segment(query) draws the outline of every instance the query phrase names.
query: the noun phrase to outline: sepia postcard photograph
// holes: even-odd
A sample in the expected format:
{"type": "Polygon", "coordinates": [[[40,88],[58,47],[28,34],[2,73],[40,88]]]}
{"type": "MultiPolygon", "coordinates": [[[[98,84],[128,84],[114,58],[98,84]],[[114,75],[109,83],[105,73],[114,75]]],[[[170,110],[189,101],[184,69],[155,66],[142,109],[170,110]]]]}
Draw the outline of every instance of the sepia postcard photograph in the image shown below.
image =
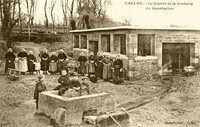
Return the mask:
{"type": "Polygon", "coordinates": [[[0,116],[0,127],[200,127],[200,18],[199,14],[200,10],[200,0],[0,0],[0,116]]]}

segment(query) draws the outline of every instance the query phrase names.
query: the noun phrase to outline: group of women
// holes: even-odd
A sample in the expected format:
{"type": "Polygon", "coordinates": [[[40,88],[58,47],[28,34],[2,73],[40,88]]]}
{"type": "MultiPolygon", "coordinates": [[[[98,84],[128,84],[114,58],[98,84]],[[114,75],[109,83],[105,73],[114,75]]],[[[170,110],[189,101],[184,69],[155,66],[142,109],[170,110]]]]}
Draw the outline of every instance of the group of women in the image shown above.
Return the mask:
{"type": "MultiPolygon", "coordinates": [[[[45,74],[49,73],[53,74],[58,72],[60,73],[63,69],[67,68],[66,66],[66,62],[67,56],[64,52],[63,50],[60,50],[58,54],[55,52],[51,52],[50,56],[45,48],[39,55],[40,60],[37,60],[32,51],[26,52],[26,50],[22,48],[20,52],[18,53],[17,58],[10,47],[8,51],[5,56],[6,61],[5,72],[6,73],[8,72],[8,68],[13,68],[13,69],[17,68],[22,74],[25,74],[25,72],[29,72],[31,75],[35,71],[41,72],[40,71],[40,70],[45,74]]],[[[99,52],[98,52],[96,57],[93,52],[90,53],[88,57],[82,52],[81,51],[80,55],[77,60],[79,63],[79,67],[78,72],[83,76],[88,73],[88,77],[94,77],[97,79],[105,79],[103,80],[108,81],[112,78],[115,83],[119,83],[122,69],[123,67],[123,62],[120,57],[120,55],[115,56],[117,57],[111,58],[109,54],[103,54],[99,52]]]]}
{"type": "Polygon", "coordinates": [[[94,54],[92,51],[88,57],[88,60],[87,57],[82,53],[84,52],[81,52],[79,57],[78,60],[80,62],[80,66],[79,71],[81,75],[83,75],[87,73],[89,78],[93,75],[98,79],[105,79],[103,80],[108,81],[112,78],[115,83],[120,83],[121,81],[122,76],[121,74],[123,66],[123,62],[121,59],[120,55],[115,56],[117,57],[111,58],[112,57],[108,54],[103,54],[99,52],[98,51],[97,56],[94,56],[94,54]],[[88,71],[85,70],[89,69],[88,70],[88,71]]]}
{"type": "Polygon", "coordinates": [[[30,50],[28,55],[26,51],[23,47],[21,50],[17,55],[17,56],[14,54],[12,48],[9,48],[7,53],[5,55],[6,62],[5,67],[5,74],[8,74],[8,70],[9,68],[13,69],[18,68],[19,71],[23,74],[29,70],[31,73],[33,69],[30,63],[31,61],[35,61],[36,60],[35,55],[34,57],[32,50],[31,52],[30,50]]]}
{"type": "Polygon", "coordinates": [[[5,74],[8,74],[8,68],[20,70],[21,74],[26,74],[24,73],[28,72],[32,75],[35,71],[39,73],[41,72],[39,71],[43,71],[43,74],[47,74],[49,72],[53,74],[54,73],[61,72],[61,71],[64,67],[64,63],[67,56],[62,49],[60,51],[57,56],[55,52],[50,53],[52,54],[50,55],[48,54],[47,49],[44,49],[39,55],[39,60],[37,59],[36,58],[32,51],[29,51],[28,54],[24,48],[23,47],[17,55],[14,54],[12,50],[12,48],[9,48],[7,53],[5,55],[6,62],[5,67],[5,74]]]}

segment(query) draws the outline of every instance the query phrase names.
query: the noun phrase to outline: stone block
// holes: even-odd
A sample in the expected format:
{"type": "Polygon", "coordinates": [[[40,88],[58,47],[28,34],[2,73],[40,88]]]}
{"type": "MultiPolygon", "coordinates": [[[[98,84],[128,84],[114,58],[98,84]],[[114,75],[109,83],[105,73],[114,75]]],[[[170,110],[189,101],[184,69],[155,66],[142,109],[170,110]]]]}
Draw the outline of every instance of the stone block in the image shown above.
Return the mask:
{"type": "Polygon", "coordinates": [[[66,112],[66,110],[62,108],[57,108],[51,116],[50,121],[50,125],[54,125],[52,126],[56,127],[54,126],[58,127],[62,127],[60,126],[64,125],[64,120],[66,112]]]}
{"type": "Polygon", "coordinates": [[[84,117],[84,121],[85,123],[89,123],[95,125],[97,125],[99,127],[113,127],[118,126],[114,120],[113,121],[113,117],[122,127],[130,127],[130,119],[128,114],[121,110],[116,110],[114,111],[109,113],[109,115],[105,113],[97,116],[86,116],[84,117]],[[111,117],[112,115],[112,119],[111,117]]]}
{"type": "Polygon", "coordinates": [[[66,112],[65,119],[65,125],[71,125],[78,124],[82,124],[83,112],[81,111],[77,112],[71,113],[70,112],[66,112]]]}

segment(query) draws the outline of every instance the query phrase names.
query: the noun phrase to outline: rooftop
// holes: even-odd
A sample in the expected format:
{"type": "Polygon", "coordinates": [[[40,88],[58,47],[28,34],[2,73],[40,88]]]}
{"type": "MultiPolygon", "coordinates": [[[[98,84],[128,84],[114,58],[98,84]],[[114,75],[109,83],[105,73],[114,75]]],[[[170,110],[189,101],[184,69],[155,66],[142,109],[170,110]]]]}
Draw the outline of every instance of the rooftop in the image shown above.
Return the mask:
{"type": "Polygon", "coordinates": [[[118,30],[176,30],[181,31],[179,30],[186,31],[200,31],[200,29],[198,28],[188,28],[184,27],[186,28],[180,27],[146,27],[130,26],[119,26],[117,27],[111,27],[99,28],[89,29],[73,30],[69,31],[72,33],[87,32],[102,31],[118,30]]]}

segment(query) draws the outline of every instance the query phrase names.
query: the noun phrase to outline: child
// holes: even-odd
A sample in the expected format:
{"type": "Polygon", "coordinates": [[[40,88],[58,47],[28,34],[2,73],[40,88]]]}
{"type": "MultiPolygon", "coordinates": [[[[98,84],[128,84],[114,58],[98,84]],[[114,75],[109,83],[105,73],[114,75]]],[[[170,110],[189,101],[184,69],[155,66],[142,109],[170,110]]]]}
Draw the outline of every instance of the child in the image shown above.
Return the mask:
{"type": "Polygon", "coordinates": [[[90,80],[86,77],[84,77],[82,78],[81,87],[81,91],[80,95],[82,95],[82,90],[84,90],[85,89],[89,95],[91,93],[90,90],[88,82],[90,80]]]}
{"type": "Polygon", "coordinates": [[[71,82],[70,87],[76,90],[77,91],[79,91],[79,95],[82,96],[82,93],[85,89],[89,95],[90,94],[90,90],[88,82],[90,80],[86,77],[82,77],[77,79],[76,77],[74,78],[70,81],[70,84],[71,82]]]}
{"type": "Polygon", "coordinates": [[[38,76],[38,81],[36,82],[34,94],[34,98],[36,101],[36,109],[38,109],[39,93],[46,90],[46,87],[44,83],[43,85],[43,76],[41,75],[38,76]]]}
{"type": "Polygon", "coordinates": [[[63,69],[61,72],[62,75],[59,77],[58,82],[59,83],[61,84],[59,85],[55,88],[52,90],[58,90],[58,95],[60,95],[60,96],[64,94],[66,90],[67,91],[70,87],[70,80],[66,69],[63,69]]]}

